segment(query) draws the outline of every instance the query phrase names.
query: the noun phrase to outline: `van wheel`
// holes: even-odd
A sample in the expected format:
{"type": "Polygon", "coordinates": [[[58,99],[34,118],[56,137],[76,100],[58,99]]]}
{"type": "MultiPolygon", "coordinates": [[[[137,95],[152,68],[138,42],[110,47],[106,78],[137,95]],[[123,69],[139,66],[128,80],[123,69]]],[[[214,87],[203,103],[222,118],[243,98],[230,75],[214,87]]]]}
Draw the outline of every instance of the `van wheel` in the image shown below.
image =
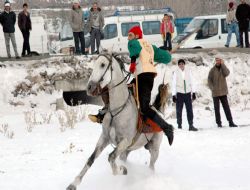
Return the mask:
{"type": "Polygon", "coordinates": [[[202,49],[202,47],[195,47],[192,49],[202,49]]]}

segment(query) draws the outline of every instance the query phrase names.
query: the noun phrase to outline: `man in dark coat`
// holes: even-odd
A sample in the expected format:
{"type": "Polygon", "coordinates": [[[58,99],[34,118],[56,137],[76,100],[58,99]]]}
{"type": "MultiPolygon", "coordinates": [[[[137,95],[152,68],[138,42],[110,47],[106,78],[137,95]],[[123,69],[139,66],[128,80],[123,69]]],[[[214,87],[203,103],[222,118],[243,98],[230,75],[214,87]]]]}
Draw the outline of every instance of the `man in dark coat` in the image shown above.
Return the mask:
{"type": "Polygon", "coordinates": [[[220,101],[222,105],[227,119],[230,127],[238,127],[236,126],[238,125],[234,124],[229,105],[227,97],[228,92],[227,81],[226,83],[226,78],[230,73],[229,69],[225,65],[223,60],[219,58],[215,58],[215,65],[210,71],[208,77],[208,85],[212,93],[214,105],[215,114],[216,122],[218,127],[222,127],[220,112],[220,101]]]}
{"type": "Polygon", "coordinates": [[[250,16],[250,7],[246,2],[246,0],[241,0],[241,4],[237,7],[236,13],[236,17],[237,19],[239,24],[240,38],[241,47],[243,48],[243,33],[245,33],[245,47],[249,48],[249,37],[248,32],[250,16]]]}
{"type": "Polygon", "coordinates": [[[0,16],[0,22],[3,28],[7,53],[8,58],[11,58],[10,49],[10,40],[11,40],[13,47],[15,53],[16,59],[20,59],[19,55],[18,55],[16,42],[15,35],[15,31],[16,15],[11,9],[11,5],[7,0],[4,5],[4,11],[0,16]]]}
{"type": "Polygon", "coordinates": [[[31,56],[30,43],[29,44],[30,31],[32,28],[30,16],[30,13],[28,11],[28,5],[29,4],[25,3],[23,5],[23,11],[20,12],[18,16],[18,25],[22,33],[24,41],[23,43],[22,56],[22,57],[27,56],[31,56]],[[26,56],[26,52],[27,50],[27,54],[26,56]]]}

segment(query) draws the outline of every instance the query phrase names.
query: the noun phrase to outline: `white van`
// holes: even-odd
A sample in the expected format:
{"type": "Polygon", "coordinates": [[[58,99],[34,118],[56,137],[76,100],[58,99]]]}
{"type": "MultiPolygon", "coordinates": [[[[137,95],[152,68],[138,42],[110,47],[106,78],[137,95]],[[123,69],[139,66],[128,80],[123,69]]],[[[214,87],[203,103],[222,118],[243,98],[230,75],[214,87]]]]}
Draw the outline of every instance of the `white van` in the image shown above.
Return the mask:
{"type": "MultiPolygon", "coordinates": [[[[164,14],[145,14],[143,15],[134,15],[114,16],[106,17],[105,19],[104,34],[104,38],[101,42],[101,46],[104,48],[112,48],[114,51],[119,52],[128,52],[127,46],[128,42],[127,38],[129,29],[135,25],[139,25],[142,29],[143,33],[143,37],[149,41],[151,43],[157,46],[157,47],[162,46],[163,46],[163,40],[160,34],[160,27],[164,14]]],[[[174,15],[171,13],[167,13],[170,14],[172,19],[172,23],[174,24],[174,15]]],[[[175,26],[175,32],[173,36],[174,37],[176,36],[177,32],[175,26]]]]}
{"type": "MultiPolygon", "coordinates": [[[[157,46],[163,46],[163,40],[160,34],[160,28],[161,22],[165,13],[169,14],[173,24],[174,24],[175,15],[171,12],[167,12],[164,8],[159,10],[132,11],[128,12],[124,11],[123,15],[113,16],[109,16],[104,18],[105,25],[104,26],[104,39],[101,40],[101,47],[107,49],[112,49],[117,52],[128,52],[127,46],[128,40],[127,41],[128,30],[135,25],[139,25],[142,29],[144,38],[148,40],[151,43],[157,46]],[[130,15],[126,14],[130,12],[130,15]]],[[[69,37],[65,38],[61,34],[60,45],[60,49],[68,47],[74,46],[73,36],[72,31],[66,31],[66,24],[61,33],[67,33],[69,37]]],[[[89,49],[90,43],[90,36],[85,30],[85,47],[89,49]]],[[[174,32],[173,37],[177,36],[177,31],[174,25],[174,32]]]]}
{"type": "MultiPolygon", "coordinates": [[[[47,34],[44,27],[44,21],[43,17],[31,17],[32,27],[32,29],[30,33],[30,44],[31,52],[34,52],[40,54],[48,53],[47,34]]],[[[20,56],[22,52],[23,42],[23,37],[16,21],[15,30],[15,35],[17,47],[17,50],[19,54],[20,56]]],[[[7,57],[4,35],[1,24],[0,27],[0,41],[3,43],[0,43],[0,57],[7,57]]],[[[15,56],[11,41],[10,42],[10,48],[12,57],[15,56]]]]}
{"type": "MultiPolygon", "coordinates": [[[[225,47],[225,44],[227,40],[227,35],[228,33],[226,19],[226,15],[212,15],[208,16],[202,16],[194,17],[193,19],[185,29],[183,33],[177,36],[173,41],[173,43],[180,43],[183,41],[180,48],[214,48],[225,47]]],[[[232,37],[230,44],[230,47],[236,47],[237,44],[235,35],[233,32],[232,37]]]]}

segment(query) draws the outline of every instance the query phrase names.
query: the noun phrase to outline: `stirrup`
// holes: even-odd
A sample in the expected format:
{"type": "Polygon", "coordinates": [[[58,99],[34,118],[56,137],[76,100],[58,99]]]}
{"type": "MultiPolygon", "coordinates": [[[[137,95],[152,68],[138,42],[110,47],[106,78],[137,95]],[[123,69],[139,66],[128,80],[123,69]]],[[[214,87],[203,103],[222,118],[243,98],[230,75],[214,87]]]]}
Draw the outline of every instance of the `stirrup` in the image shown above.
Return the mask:
{"type": "Polygon", "coordinates": [[[93,115],[89,114],[88,117],[92,122],[97,123],[102,123],[102,121],[100,117],[97,116],[99,115],[93,115]]]}

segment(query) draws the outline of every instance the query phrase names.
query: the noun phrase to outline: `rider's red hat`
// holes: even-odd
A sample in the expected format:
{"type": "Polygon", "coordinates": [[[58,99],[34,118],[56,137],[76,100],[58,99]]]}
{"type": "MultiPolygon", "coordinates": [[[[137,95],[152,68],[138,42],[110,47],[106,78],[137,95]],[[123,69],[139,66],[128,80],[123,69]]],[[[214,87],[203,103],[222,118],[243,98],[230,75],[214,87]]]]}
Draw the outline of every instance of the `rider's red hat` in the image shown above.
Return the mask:
{"type": "Polygon", "coordinates": [[[141,28],[139,26],[135,26],[131,28],[128,32],[128,33],[132,32],[130,33],[134,33],[134,34],[139,36],[139,39],[142,39],[143,35],[141,28]]]}

